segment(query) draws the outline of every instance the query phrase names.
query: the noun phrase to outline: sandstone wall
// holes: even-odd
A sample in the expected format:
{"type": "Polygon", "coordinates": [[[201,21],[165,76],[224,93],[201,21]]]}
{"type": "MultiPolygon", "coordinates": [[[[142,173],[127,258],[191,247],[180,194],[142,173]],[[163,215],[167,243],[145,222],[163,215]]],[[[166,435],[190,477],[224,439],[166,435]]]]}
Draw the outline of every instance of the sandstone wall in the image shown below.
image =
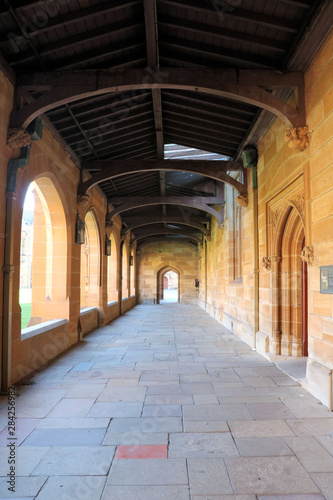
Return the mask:
{"type": "Polygon", "coordinates": [[[180,303],[185,304],[196,304],[198,299],[198,293],[195,287],[195,279],[198,278],[198,256],[194,246],[190,244],[169,242],[155,242],[144,246],[140,249],[137,258],[137,286],[138,302],[141,303],[157,301],[157,289],[158,285],[157,280],[159,271],[164,268],[170,267],[179,273],[179,281],[180,303]]]}

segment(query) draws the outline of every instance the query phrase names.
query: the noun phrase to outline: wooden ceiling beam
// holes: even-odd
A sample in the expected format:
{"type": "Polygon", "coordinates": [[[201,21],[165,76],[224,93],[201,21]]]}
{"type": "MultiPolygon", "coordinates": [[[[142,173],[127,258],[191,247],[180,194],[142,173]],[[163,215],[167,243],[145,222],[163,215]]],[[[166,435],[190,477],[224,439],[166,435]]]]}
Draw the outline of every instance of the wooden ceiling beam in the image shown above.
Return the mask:
{"type": "Polygon", "coordinates": [[[206,151],[215,152],[219,154],[229,156],[233,156],[235,149],[230,143],[226,144],[222,141],[218,141],[218,142],[204,138],[204,136],[201,140],[187,132],[188,131],[176,132],[169,131],[165,133],[166,138],[171,142],[176,142],[177,141],[182,145],[182,141],[186,140],[187,144],[191,144],[194,148],[202,149],[206,151]]]}
{"type": "Polygon", "coordinates": [[[187,238],[181,238],[176,236],[168,235],[161,235],[157,236],[152,236],[148,237],[145,239],[139,240],[137,243],[136,249],[137,251],[146,245],[157,242],[162,242],[166,241],[174,243],[179,242],[183,244],[190,245],[193,249],[193,246],[197,248],[197,243],[187,238]]]}
{"type": "MultiPolygon", "coordinates": [[[[123,112],[124,103],[127,107],[128,103],[135,105],[137,100],[142,101],[146,99],[150,101],[150,91],[143,91],[128,94],[122,93],[122,95],[116,94],[115,98],[109,94],[100,96],[97,100],[93,98],[85,103],[73,103],[70,107],[73,112],[75,112],[76,117],[84,116],[86,114],[90,115],[93,112],[102,110],[111,109],[116,112],[118,107],[121,107],[123,112]]],[[[58,124],[69,119],[66,109],[57,109],[49,112],[48,115],[52,117],[53,122],[58,124]]],[[[132,107],[130,104],[128,108],[132,107]]]]}
{"type": "MultiPolygon", "coordinates": [[[[210,235],[210,228],[201,223],[204,219],[201,217],[193,217],[161,216],[144,216],[139,218],[132,218],[128,220],[122,220],[127,224],[126,228],[122,230],[122,234],[125,235],[129,232],[139,227],[158,224],[178,224],[187,226],[195,228],[208,235],[210,235]]],[[[210,219],[206,218],[206,223],[210,226],[210,219]]]]}
{"type": "MultiPolygon", "coordinates": [[[[148,67],[159,69],[159,56],[158,33],[157,10],[156,0],[143,0],[144,8],[145,25],[148,67]]],[[[164,159],[164,148],[163,125],[162,110],[161,89],[152,89],[152,98],[154,114],[156,141],[157,159],[164,159]]],[[[159,172],[160,186],[160,192],[161,196],[166,196],[165,172],[159,172]]],[[[166,215],[166,208],[163,204],[162,210],[164,215],[166,215]]]]}
{"type": "MultiPolygon", "coordinates": [[[[185,129],[186,137],[196,137],[199,141],[204,143],[207,142],[207,145],[213,143],[217,145],[225,144],[229,144],[233,147],[237,147],[239,144],[239,140],[235,139],[231,139],[230,137],[222,137],[219,135],[215,135],[205,132],[207,133],[196,130],[195,132],[191,127],[185,129]],[[211,140],[214,139],[214,142],[211,140]]],[[[179,132],[179,137],[184,131],[184,127],[176,123],[167,123],[165,127],[165,131],[166,135],[173,134],[179,132]]]]}
{"type": "Polygon", "coordinates": [[[249,44],[268,49],[275,52],[284,53],[289,49],[287,45],[277,40],[247,34],[243,32],[228,30],[221,26],[221,22],[216,26],[204,24],[169,16],[159,16],[159,23],[160,25],[169,27],[183,31],[193,33],[197,33],[213,37],[240,42],[244,42],[249,44]]]}
{"type": "Polygon", "coordinates": [[[183,129],[185,126],[188,131],[192,130],[195,132],[202,132],[203,135],[208,135],[212,137],[216,136],[222,138],[220,139],[227,138],[238,140],[238,142],[242,140],[244,134],[242,130],[230,130],[225,126],[219,124],[213,121],[206,120],[202,123],[194,116],[187,116],[173,113],[172,111],[167,111],[167,109],[164,113],[165,117],[165,124],[172,123],[182,126],[183,129]]]}
{"type": "Polygon", "coordinates": [[[131,241],[132,244],[140,240],[151,236],[162,235],[172,235],[185,236],[201,245],[203,241],[203,236],[201,232],[201,238],[192,232],[188,231],[184,229],[172,229],[167,227],[163,229],[152,229],[145,231],[139,233],[132,238],[131,241]]]}
{"type": "Polygon", "coordinates": [[[302,73],[281,74],[277,71],[251,70],[234,70],[212,69],[167,68],[154,71],[150,68],[144,69],[126,69],[110,71],[100,71],[90,70],[35,73],[23,76],[20,86],[24,88],[25,84],[35,85],[35,90],[44,85],[50,86],[51,90],[47,91],[33,102],[12,112],[10,128],[26,128],[33,119],[45,112],[65,104],[104,93],[127,91],[134,89],[174,88],[221,96],[251,104],[271,112],[283,120],[289,127],[305,126],[305,103],[301,100],[298,104],[298,109],[282,101],[268,91],[275,88],[299,88],[299,95],[303,95],[304,82],[302,73]]]}
{"type": "MultiPolygon", "coordinates": [[[[134,197],[116,197],[108,199],[108,203],[118,205],[118,206],[106,214],[106,223],[109,224],[115,216],[127,211],[142,207],[158,205],[175,205],[179,207],[186,207],[201,210],[214,216],[220,221],[223,216],[223,211],[219,212],[210,206],[210,204],[219,204],[223,203],[222,197],[207,197],[185,196],[149,196],[151,197],[143,196],[138,196],[134,197]]],[[[189,210],[186,215],[190,215],[189,210]]]]}
{"type": "MultiPolygon", "coordinates": [[[[139,104],[128,109],[127,111],[123,109],[118,111],[114,111],[109,113],[107,112],[103,115],[97,114],[93,116],[93,112],[88,119],[80,120],[80,124],[89,130],[99,130],[99,129],[107,131],[111,129],[111,130],[115,130],[118,125],[127,121],[131,119],[137,119],[140,117],[145,116],[145,117],[149,116],[153,117],[151,106],[151,102],[144,102],[143,104],[139,104]],[[92,126],[87,125],[93,123],[96,122],[96,126],[90,125],[92,126]]],[[[59,131],[62,133],[70,130],[75,128],[73,124],[69,125],[63,127],[59,127],[59,131]]],[[[65,132],[64,137],[66,138],[67,136],[65,132]]]]}
{"type": "Polygon", "coordinates": [[[165,128],[170,127],[174,127],[183,130],[186,126],[186,131],[191,132],[195,134],[199,134],[202,138],[207,137],[216,139],[220,141],[224,140],[238,144],[243,138],[244,133],[231,133],[224,127],[214,127],[214,122],[211,122],[210,127],[209,124],[198,124],[195,119],[183,120],[179,117],[173,117],[171,113],[166,113],[165,124],[165,128]]]}
{"type": "MultiPolygon", "coordinates": [[[[126,126],[117,128],[116,127],[112,130],[108,131],[101,129],[100,133],[93,134],[90,128],[86,130],[88,135],[92,134],[97,141],[100,137],[104,141],[107,136],[109,140],[117,140],[129,136],[133,134],[133,130],[139,130],[139,131],[151,129],[152,127],[152,123],[151,119],[146,119],[148,120],[134,121],[133,119],[133,123],[128,123],[126,126]],[[147,127],[149,123],[150,127],[147,127]]],[[[66,136],[66,140],[70,145],[76,144],[80,142],[80,133],[75,134],[70,136],[66,136]]]]}
{"type": "Polygon", "coordinates": [[[140,130],[137,134],[133,134],[132,139],[128,140],[128,139],[120,142],[116,141],[116,144],[112,141],[108,141],[100,143],[101,147],[97,147],[95,148],[97,152],[105,151],[106,150],[110,150],[110,153],[116,153],[123,150],[123,149],[131,146],[135,148],[137,145],[144,144],[148,144],[152,142],[154,137],[153,129],[149,131],[143,131],[141,134],[140,130]],[[126,144],[126,146],[123,145],[126,144]]]}
{"type": "Polygon", "coordinates": [[[221,114],[227,112],[228,114],[232,113],[236,116],[240,116],[242,117],[249,116],[250,119],[252,119],[254,113],[250,106],[242,103],[219,98],[215,98],[215,100],[213,96],[208,96],[203,94],[193,93],[186,92],[173,90],[172,91],[166,90],[162,90],[162,98],[165,96],[176,97],[190,102],[204,104],[212,107],[216,110],[220,110],[221,114]]]}
{"type": "Polygon", "coordinates": [[[231,5],[211,2],[202,2],[202,0],[162,0],[166,4],[173,5],[181,8],[185,8],[206,14],[213,12],[220,14],[222,21],[224,20],[224,16],[233,18],[238,21],[246,21],[255,24],[293,33],[298,33],[298,23],[290,20],[263,14],[261,13],[243,9],[231,5]]]}
{"type": "Polygon", "coordinates": [[[97,51],[94,49],[70,57],[66,56],[51,63],[53,71],[59,71],[74,68],[81,65],[96,61],[97,58],[102,57],[115,56],[119,54],[119,57],[114,57],[114,59],[109,61],[108,62],[110,68],[114,68],[128,63],[128,57],[133,63],[142,60],[141,50],[144,46],[144,41],[139,39],[138,37],[134,37],[123,42],[110,42],[110,44],[105,47],[101,48],[97,51]],[[127,56],[123,56],[123,52],[130,50],[131,54],[127,56]]]}
{"type": "Polygon", "coordinates": [[[206,160],[205,161],[195,160],[134,160],[110,160],[96,161],[94,160],[90,162],[83,162],[82,168],[89,170],[98,168],[102,169],[100,173],[93,176],[85,182],[81,182],[78,187],[78,195],[85,195],[94,186],[109,179],[113,179],[122,175],[154,171],[175,171],[195,173],[221,182],[225,182],[231,185],[241,194],[246,194],[246,186],[227,174],[228,171],[243,171],[243,166],[242,162],[206,160]]]}
{"type": "MultiPolygon", "coordinates": [[[[115,152],[112,150],[110,150],[102,155],[99,156],[103,157],[110,156],[112,157],[112,161],[117,159],[118,162],[118,158],[124,159],[124,161],[127,161],[126,158],[132,158],[132,154],[138,152],[146,151],[147,150],[152,151],[152,150],[156,151],[156,147],[155,143],[151,142],[143,141],[144,142],[138,141],[134,146],[130,147],[128,146],[119,151],[115,152]]],[[[102,157],[101,161],[110,161],[108,160],[104,160],[102,157]]]]}
{"type": "MultiPolygon", "coordinates": [[[[48,22],[42,26],[33,26],[35,29],[29,31],[29,38],[33,38],[36,36],[74,23],[88,21],[95,17],[108,14],[140,3],[140,0],[114,0],[112,2],[105,2],[85,8],[79,8],[76,10],[63,14],[52,17],[48,16],[48,11],[42,4],[44,4],[45,0],[36,2],[29,2],[30,5],[23,5],[28,3],[23,0],[15,1],[13,8],[16,12],[19,8],[34,6],[38,4],[38,6],[42,14],[47,15],[48,17],[48,22]]],[[[8,9],[1,9],[0,15],[4,15],[9,14],[8,9]]]]}
{"type": "MultiPolygon", "coordinates": [[[[89,31],[67,38],[63,38],[41,47],[39,54],[42,57],[53,55],[59,52],[62,52],[68,49],[72,49],[78,46],[80,47],[85,43],[90,43],[96,40],[100,41],[104,38],[110,37],[110,35],[119,34],[127,31],[131,28],[135,28],[143,24],[132,20],[126,20],[118,23],[113,23],[111,31],[109,25],[89,31]]],[[[20,52],[16,55],[11,56],[10,63],[12,66],[19,65],[34,59],[34,55],[29,50],[24,52],[20,52]]]]}
{"type": "Polygon", "coordinates": [[[187,40],[182,38],[171,37],[160,41],[161,48],[162,47],[179,49],[183,54],[185,50],[192,54],[198,54],[204,57],[208,56],[214,59],[215,62],[221,62],[225,60],[233,61],[232,62],[233,67],[236,60],[241,64],[251,64],[258,68],[263,68],[267,70],[272,70],[280,61],[273,57],[258,55],[254,55],[250,53],[243,53],[229,49],[225,49],[215,46],[187,40]]]}
{"type": "Polygon", "coordinates": [[[205,115],[213,118],[215,122],[217,119],[219,123],[223,123],[228,124],[227,126],[231,128],[242,128],[242,126],[245,131],[251,123],[252,120],[247,118],[243,119],[233,116],[231,111],[227,116],[222,114],[217,110],[213,111],[208,107],[204,104],[197,103],[193,105],[192,103],[186,103],[186,101],[178,98],[176,96],[172,97],[163,97],[163,103],[171,106],[175,106],[179,109],[183,109],[188,111],[191,117],[193,112],[201,112],[205,115]]]}

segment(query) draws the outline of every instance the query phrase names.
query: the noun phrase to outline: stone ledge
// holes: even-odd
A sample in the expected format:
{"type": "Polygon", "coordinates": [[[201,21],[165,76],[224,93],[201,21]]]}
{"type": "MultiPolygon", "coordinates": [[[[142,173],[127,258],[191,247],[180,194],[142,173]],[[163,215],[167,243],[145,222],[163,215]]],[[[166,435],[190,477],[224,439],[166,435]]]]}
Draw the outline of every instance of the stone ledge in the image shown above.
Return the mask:
{"type": "Polygon", "coordinates": [[[115,305],[118,304],[118,301],[112,301],[107,303],[107,307],[110,307],[115,305]]]}
{"type": "Polygon", "coordinates": [[[80,310],[80,316],[86,314],[87,314],[94,311],[94,310],[98,311],[98,308],[94,306],[95,307],[88,307],[80,310]]]}
{"type": "Polygon", "coordinates": [[[26,340],[33,337],[54,329],[58,327],[62,326],[68,323],[68,319],[55,319],[57,320],[52,320],[29,327],[21,330],[21,340],[26,340]]]}

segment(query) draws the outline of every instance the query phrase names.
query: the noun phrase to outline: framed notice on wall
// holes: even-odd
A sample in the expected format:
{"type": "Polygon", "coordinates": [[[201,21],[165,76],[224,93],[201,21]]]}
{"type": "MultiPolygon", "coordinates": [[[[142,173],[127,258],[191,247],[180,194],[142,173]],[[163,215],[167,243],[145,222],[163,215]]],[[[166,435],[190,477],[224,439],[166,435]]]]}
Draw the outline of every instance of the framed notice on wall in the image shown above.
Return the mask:
{"type": "Polygon", "coordinates": [[[326,294],[333,294],[333,266],[324,266],[320,267],[320,292],[326,294]]]}

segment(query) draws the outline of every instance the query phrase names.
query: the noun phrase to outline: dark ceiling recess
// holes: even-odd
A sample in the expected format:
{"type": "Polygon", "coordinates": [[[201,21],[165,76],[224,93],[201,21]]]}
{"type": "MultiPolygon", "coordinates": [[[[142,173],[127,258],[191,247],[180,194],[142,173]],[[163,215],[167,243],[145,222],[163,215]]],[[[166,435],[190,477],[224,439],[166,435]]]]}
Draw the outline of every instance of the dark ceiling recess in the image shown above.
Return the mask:
{"type": "MultiPolygon", "coordinates": [[[[20,83],[21,76],[37,71],[49,73],[62,70],[115,70],[135,68],[216,68],[253,70],[304,71],[332,24],[333,2],[326,0],[177,0],[66,0],[3,0],[0,9],[0,52],[20,83]]],[[[270,122],[274,115],[251,104],[196,91],[165,89],[141,89],[98,95],[60,106],[47,112],[47,119],[58,133],[68,152],[82,169],[89,166],[82,174],[95,176],[94,160],[149,160],[180,157],[185,161],[197,150],[196,159],[238,159],[243,146],[257,138],[255,131],[270,122]]],[[[111,203],[114,197],[212,196],[222,192],[217,183],[200,175],[162,170],[129,174],[103,181],[99,185],[111,203]]],[[[152,223],[149,229],[161,229],[165,238],[180,238],[175,229],[174,234],[166,235],[169,218],[180,220],[182,208],[163,204],[159,206],[141,207],[122,214],[124,226],[130,226],[132,218],[154,216],[161,217],[162,225],[152,223]]],[[[22,93],[30,102],[44,94],[44,90],[31,88],[22,93]]],[[[210,219],[204,211],[192,209],[191,217],[210,219]]],[[[280,98],[287,98],[288,92],[279,91],[280,98]]],[[[145,241],[159,237],[154,234],[145,241]]],[[[135,228],[137,235],[143,230],[135,228]]]]}

